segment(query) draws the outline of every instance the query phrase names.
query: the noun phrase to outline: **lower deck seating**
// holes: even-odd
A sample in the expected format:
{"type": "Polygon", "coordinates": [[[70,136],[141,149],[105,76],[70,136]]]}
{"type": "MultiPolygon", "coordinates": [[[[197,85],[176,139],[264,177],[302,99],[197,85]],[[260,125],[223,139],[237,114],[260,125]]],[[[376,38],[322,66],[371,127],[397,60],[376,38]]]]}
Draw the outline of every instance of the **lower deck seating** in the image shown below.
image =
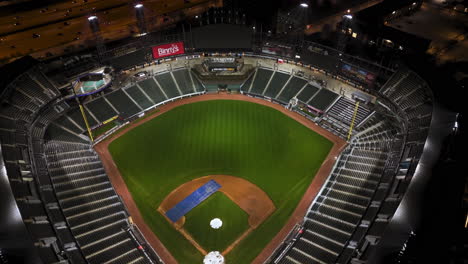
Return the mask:
{"type": "Polygon", "coordinates": [[[183,69],[182,70],[178,70],[173,72],[173,75],[178,85],[178,86],[183,94],[188,94],[196,92],[188,69],[183,69]]]}
{"type": "Polygon", "coordinates": [[[113,117],[118,114],[109,104],[103,97],[98,97],[92,101],[85,104],[86,108],[91,112],[92,119],[96,118],[99,123],[101,123],[113,117]]]}
{"type": "Polygon", "coordinates": [[[137,83],[137,86],[141,87],[142,91],[151,99],[154,104],[156,104],[166,100],[170,98],[164,94],[160,87],[156,83],[154,79],[153,78],[149,78],[147,79],[137,83]]]}
{"type": "Polygon", "coordinates": [[[120,199],[114,190],[103,168],[99,158],[90,145],[86,144],[61,142],[50,139],[45,147],[45,151],[50,178],[60,205],[61,209],[84,256],[89,263],[152,263],[138,249],[138,243],[130,233],[129,228],[128,216],[120,199]]]}
{"type": "Polygon", "coordinates": [[[259,68],[255,74],[254,79],[251,86],[248,91],[249,92],[254,94],[261,95],[263,92],[271,77],[273,73],[273,71],[265,69],[259,68]]]}
{"type": "Polygon", "coordinates": [[[279,95],[275,98],[285,103],[288,103],[290,99],[292,99],[304,86],[307,82],[306,80],[297,77],[293,77],[289,82],[284,88],[282,92],[278,94],[279,95]]]}
{"type": "Polygon", "coordinates": [[[136,85],[121,89],[126,92],[141,108],[146,109],[153,105],[154,105],[154,103],[139,89],[136,85]]]}
{"type": "Polygon", "coordinates": [[[305,103],[308,103],[317,93],[320,89],[310,84],[308,84],[308,85],[304,87],[297,97],[299,100],[305,103]]]}
{"type": "MultiPolygon", "coordinates": [[[[350,125],[352,121],[356,107],[356,103],[344,97],[340,97],[336,103],[331,107],[326,114],[332,116],[337,119],[341,122],[347,125],[350,125]]],[[[370,115],[371,111],[367,107],[361,103],[358,108],[354,122],[354,124],[358,124],[362,122],[366,118],[370,115]]]]}
{"type": "Polygon", "coordinates": [[[138,113],[139,112],[143,109],[141,106],[137,105],[121,90],[117,90],[113,92],[105,95],[106,98],[110,103],[117,111],[119,116],[123,118],[127,118],[138,113]]]}
{"type": "Polygon", "coordinates": [[[335,263],[338,257],[344,249],[361,220],[377,188],[387,156],[386,152],[364,150],[350,147],[340,159],[330,178],[323,189],[305,218],[304,229],[300,236],[279,263],[291,263],[300,264],[319,263],[324,264],[335,263]]]}
{"type": "Polygon", "coordinates": [[[264,88],[263,94],[268,97],[273,98],[275,98],[286,83],[290,77],[290,74],[282,73],[278,71],[276,71],[271,79],[269,86],[264,88]]]}
{"type": "Polygon", "coordinates": [[[154,77],[158,82],[161,87],[164,91],[168,98],[172,98],[177,97],[182,95],[174,80],[171,73],[165,73],[159,74],[154,77]]]}
{"type": "Polygon", "coordinates": [[[338,94],[326,89],[320,89],[319,92],[307,103],[317,109],[324,111],[325,110],[331,105],[338,96],[338,94]]]}

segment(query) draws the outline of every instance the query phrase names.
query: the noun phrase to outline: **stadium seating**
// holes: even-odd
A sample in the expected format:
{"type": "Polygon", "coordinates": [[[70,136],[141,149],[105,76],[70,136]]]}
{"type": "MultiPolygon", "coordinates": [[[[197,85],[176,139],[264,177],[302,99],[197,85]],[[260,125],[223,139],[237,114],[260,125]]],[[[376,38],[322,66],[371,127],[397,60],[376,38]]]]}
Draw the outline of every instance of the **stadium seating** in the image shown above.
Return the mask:
{"type": "MultiPolygon", "coordinates": [[[[89,144],[74,143],[67,141],[50,139],[44,149],[48,166],[49,175],[62,211],[79,246],[87,261],[91,263],[104,263],[111,260],[115,262],[123,257],[125,253],[132,254],[133,260],[126,255],[127,261],[143,260],[143,255],[135,253],[138,244],[129,233],[128,216],[119,198],[115,192],[103,168],[99,158],[89,144]]],[[[138,263],[150,263],[142,261],[138,263]]]]}
{"type": "Polygon", "coordinates": [[[317,94],[308,101],[308,104],[312,106],[317,109],[324,111],[331,105],[338,96],[338,94],[326,89],[320,89],[317,94]]]}
{"type": "Polygon", "coordinates": [[[285,87],[283,87],[283,90],[279,92],[277,96],[275,98],[280,101],[284,103],[288,103],[290,99],[291,99],[306,85],[307,81],[303,79],[296,77],[292,77],[290,81],[287,83],[285,87]]]}
{"type": "Polygon", "coordinates": [[[175,80],[178,85],[178,86],[183,94],[188,94],[196,92],[195,87],[192,81],[189,70],[185,69],[181,69],[183,70],[178,70],[173,72],[173,75],[175,80]]]}
{"type": "Polygon", "coordinates": [[[263,92],[265,88],[269,82],[271,77],[272,77],[273,73],[271,70],[264,69],[262,68],[258,68],[254,76],[254,80],[249,88],[248,92],[253,94],[262,95],[263,92]]]}
{"type": "Polygon", "coordinates": [[[111,106],[108,102],[104,97],[99,97],[85,104],[85,106],[89,111],[90,114],[92,118],[90,119],[93,119],[97,121],[97,123],[101,123],[109,119],[118,114],[111,106]]]}
{"type": "Polygon", "coordinates": [[[276,98],[277,95],[281,90],[289,79],[291,75],[286,73],[282,73],[278,71],[274,72],[274,73],[268,86],[267,85],[262,93],[262,95],[272,98],[276,98]]]}
{"type": "MultiPolygon", "coordinates": [[[[94,127],[115,116],[125,119],[133,116],[140,112],[166,100],[183,95],[189,95],[200,91],[196,89],[202,89],[203,86],[194,84],[199,80],[194,81],[188,69],[177,70],[172,73],[166,72],[162,74],[158,74],[154,78],[150,77],[133,85],[112,91],[103,96],[84,103],[84,107],[90,127],[94,127]]],[[[85,133],[85,125],[80,111],[77,107],[67,112],[67,114],[54,121],[48,132],[56,134],[59,133],[63,136],[67,136],[76,139],[76,137],[72,135],[71,131],[77,134],[85,133]]]]}
{"type": "MultiPolygon", "coordinates": [[[[11,187],[27,229],[30,233],[41,257],[47,263],[159,263],[145,241],[133,235],[136,231],[129,222],[127,211],[112,186],[100,161],[85,133],[86,128],[79,109],[71,102],[64,101],[54,83],[38,69],[34,68],[20,76],[8,86],[0,99],[0,140],[2,154],[11,187]],[[142,252],[138,245],[144,245],[149,255],[142,252]]],[[[276,263],[343,263],[364,261],[372,246],[368,246],[367,235],[377,237],[381,235],[388,221],[395,211],[421,156],[432,117],[432,97],[424,80],[406,68],[395,72],[375,94],[386,106],[361,104],[356,115],[355,126],[349,144],[337,159],[335,167],[305,216],[301,233],[291,242],[276,263]]],[[[90,126],[96,126],[117,115],[126,120],[145,110],[174,98],[204,91],[204,86],[189,69],[183,68],[170,71],[164,71],[121,87],[115,87],[83,103],[90,126]]],[[[320,126],[345,139],[354,114],[355,102],[300,77],[265,68],[258,68],[241,90],[259,97],[267,97],[285,104],[293,97],[325,113],[315,120],[320,126]]],[[[138,51],[111,60],[115,66],[123,69],[143,63],[148,51],[138,51]]],[[[332,56],[311,52],[311,56],[317,59],[315,66],[335,68],[335,61],[324,61],[332,56]]]]}
{"type": "Polygon", "coordinates": [[[153,105],[155,103],[150,101],[150,97],[149,99],[136,85],[134,85],[127,88],[123,88],[122,91],[126,93],[131,98],[135,101],[135,103],[141,107],[141,108],[146,109],[153,105]]]}
{"type": "MultiPolygon", "coordinates": [[[[351,101],[351,100],[344,97],[340,97],[327,113],[328,115],[333,117],[337,119],[341,122],[345,124],[350,125],[352,120],[356,103],[351,101]]],[[[369,116],[371,111],[364,105],[361,103],[358,109],[355,120],[355,124],[360,124],[363,120],[369,116]]]]}
{"type": "Polygon", "coordinates": [[[141,48],[139,50],[119,56],[114,57],[109,60],[109,64],[116,68],[116,69],[121,70],[129,69],[129,68],[143,64],[148,61],[148,57],[149,59],[151,55],[150,49],[146,48],[141,48]]]}
{"type": "Polygon", "coordinates": [[[151,78],[149,78],[145,80],[138,83],[137,82],[137,87],[140,87],[143,93],[147,93],[145,94],[156,104],[165,100],[169,99],[160,86],[156,84],[155,79],[151,78]]]}
{"type": "Polygon", "coordinates": [[[108,94],[107,93],[105,97],[113,108],[114,109],[116,110],[118,115],[125,119],[130,117],[136,114],[144,109],[144,108],[137,103],[138,102],[134,100],[130,97],[121,89],[108,94]]]}
{"type": "Polygon", "coordinates": [[[317,94],[320,89],[310,84],[308,84],[301,90],[297,96],[298,99],[303,102],[306,103],[310,102],[311,99],[317,94]]]}
{"type": "Polygon", "coordinates": [[[161,88],[168,99],[171,98],[177,97],[182,95],[182,93],[178,87],[172,74],[173,73],[161,73],[163,74],[159,74],[154,77],[155,80],[161,88]]]}
{"type": "Polygon", "coordinates": [[[288,257],[286,261],[279,263],[289,263],[288,261],[296,261],[300,263],[334,263],[359,223],[365,212],[379,183],[387,155],[385,152],[372,151],[355,148],[349,148],[348,153],[341,156],[338,163],[324,187],[305,218],[305,230],[298,241],[294,245],[295,251],[306,253],[300,255],[301,260],[296,258],[297,255],[286,253],[288,257]]]}

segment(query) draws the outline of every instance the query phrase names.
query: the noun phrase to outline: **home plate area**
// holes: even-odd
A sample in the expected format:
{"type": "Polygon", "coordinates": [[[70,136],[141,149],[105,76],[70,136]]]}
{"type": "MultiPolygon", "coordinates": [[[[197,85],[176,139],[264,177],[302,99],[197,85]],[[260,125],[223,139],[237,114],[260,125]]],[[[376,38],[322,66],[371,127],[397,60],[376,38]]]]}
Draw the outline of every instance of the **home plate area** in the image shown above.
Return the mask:
{"type": "Polygon", "coordinates": [[[187,240],[205,256],[204,263],[224,263],[224,256],[253,230],[261,224],[269,215],[275,211],[275,205],[262,189],[242,178],[225,175],[210,175],[187,182],[173,190],[162,202],[158,210],[187,240]]]}

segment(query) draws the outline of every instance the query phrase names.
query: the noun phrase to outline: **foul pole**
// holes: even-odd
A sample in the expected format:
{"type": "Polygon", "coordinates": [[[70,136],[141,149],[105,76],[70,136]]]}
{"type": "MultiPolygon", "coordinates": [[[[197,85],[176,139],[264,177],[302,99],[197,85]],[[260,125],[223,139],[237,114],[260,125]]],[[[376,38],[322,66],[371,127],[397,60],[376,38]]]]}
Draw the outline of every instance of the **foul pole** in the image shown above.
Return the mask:
{"type": "Polygon", "coordinates": [[[94,140],[91,129],[88,122],[84,109],[84,108],[80,102],[79,103],[79,107],[84,121],[90,138],[93,143],[94,141],[94,140]]]}
{"type": "Polygon", "coordinates": [[[350,126],[348,135],[347,140],[348,141],[350,140],[355,121],[359,106],[359,101],[357,101],[355,107],[352,119],[350,126]]]}
{"type": "Polygon", "coordinates": [[[80,110],[81,113],[85,124],[90,138],[92,143],[94,140],[91,129],[88,122],[84,109],[83,105],[82,105],[80,100],[78,96],[77,97],[75,89],[76,88],[72,87],[72,90],[75,96],[75,100],[76,100],[79,106],[80,110]]]}

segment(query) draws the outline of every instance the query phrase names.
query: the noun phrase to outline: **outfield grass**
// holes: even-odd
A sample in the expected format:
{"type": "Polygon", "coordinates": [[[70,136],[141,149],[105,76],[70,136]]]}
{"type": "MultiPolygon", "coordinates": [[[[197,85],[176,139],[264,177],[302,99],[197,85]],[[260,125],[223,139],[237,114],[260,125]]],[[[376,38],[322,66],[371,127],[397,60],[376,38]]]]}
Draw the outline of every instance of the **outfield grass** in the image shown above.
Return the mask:
{"type": "Polygon", "coordinates": [[[112,121],[106,124],[96,128],[92,130],[93,136],[95,138],[100,137],[98,136],[102,135],[113,128],[119,124],[115,121],[112,121]]]}
{"type": "Polygon", "coordinates": [[[146,222],[158,237],[180,263],[201,263],[203,256],[177,231],[156,210],[164,198],[173,190],[183,183],[202,176],[217,174],[231,175],[244,178],[262,188],[271,198],[277,209],[271,216],[236,247],[226,258],[229,263],[250,263],[282,227],[294,210],[332,146],[331,142],[278,111],[268,107],[248,102],[223,100],[201,102],[180,106],[130,131],[110,144],[109,150],[146,222]]]}
{"type": "Polygon", "coordinates": [[[190,211],[186,216],[186,221],[183,228],[190,233],[195,240],[207,251],[219,251],[221,252],[225,249],[249,228],[248,219],[248,214],[230,199],[221,192],[216,192],[206,200],[190,211]],[[209,223],[214,218],[220,218],[223,222],[222,227],[216,230],[210,227],[209,223]]]}

